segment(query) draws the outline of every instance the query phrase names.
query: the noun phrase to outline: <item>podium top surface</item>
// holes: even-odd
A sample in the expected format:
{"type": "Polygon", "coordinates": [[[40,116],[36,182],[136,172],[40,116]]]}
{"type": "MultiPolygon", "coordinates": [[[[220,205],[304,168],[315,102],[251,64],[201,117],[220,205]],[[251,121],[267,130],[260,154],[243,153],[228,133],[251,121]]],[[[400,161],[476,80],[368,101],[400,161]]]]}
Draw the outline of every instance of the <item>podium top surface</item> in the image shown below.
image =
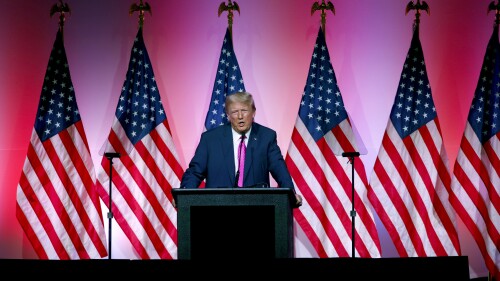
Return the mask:
{"type": "Polygon", "coordinates": [[[274,195],[278,195],[280,194],[287,195],[293,208],[296,208],[296,200],[294,192],[291,188],[279,188],[275,187],[265,188],[244,188],[236,187],[234,188],[173,188],[172,193],[174,200],[178,201],[177,197],[185,195],[224,195],[231,194],[246,195],[244,194],[253,195],[267,195],[265,194],[274,195]]]}

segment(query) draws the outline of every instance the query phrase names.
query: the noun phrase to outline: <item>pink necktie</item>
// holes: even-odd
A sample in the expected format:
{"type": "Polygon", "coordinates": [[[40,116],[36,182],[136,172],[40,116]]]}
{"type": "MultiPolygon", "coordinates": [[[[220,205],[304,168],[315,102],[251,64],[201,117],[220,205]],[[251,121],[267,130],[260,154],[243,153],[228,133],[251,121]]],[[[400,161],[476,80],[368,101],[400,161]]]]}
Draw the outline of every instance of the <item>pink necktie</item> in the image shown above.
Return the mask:
{"type": "Polygon", "coordinates": [[[238,182],[238,186],[240,187],[244,186],[243,185],[244,167],[246,151],[245,139],[246,137],[247,136],[243,135],[239,138],[241,139],[238,149],[238,162],[239,160],[238,167],[239,175],[238,182]]]}

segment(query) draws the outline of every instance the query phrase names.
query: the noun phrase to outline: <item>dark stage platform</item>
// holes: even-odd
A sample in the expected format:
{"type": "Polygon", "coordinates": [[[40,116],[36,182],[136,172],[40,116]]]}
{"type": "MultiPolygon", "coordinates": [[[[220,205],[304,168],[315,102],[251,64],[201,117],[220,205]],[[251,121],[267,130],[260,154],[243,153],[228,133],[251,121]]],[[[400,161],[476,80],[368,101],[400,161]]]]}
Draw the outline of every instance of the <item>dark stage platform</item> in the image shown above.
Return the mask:
{"type": "Polygon", "coordinates": [[[302,258],[255,260],[223,260],[219,259],[201,260],[128,260],[114,259],[65,261],[49,260],[8,259],[0,260],[0,268],[3,276],[10,276],[17,279],[32,277],[45,280],[60,279],[88,278],[94,280],[104,276],[133,278],[137,276],[162,280],[173,280],[173,278],[202,278],[212,280],[237,280],[253,278],[267,279],[272,277],[296,280],[304,278],[308,280],[419,280],[427,281],[438,280],[469,281],[468,257],[462,257],[399,258],[382,258],[376,259],[354,258],[329,258],[325,259],[311,258],[302,258]]]}

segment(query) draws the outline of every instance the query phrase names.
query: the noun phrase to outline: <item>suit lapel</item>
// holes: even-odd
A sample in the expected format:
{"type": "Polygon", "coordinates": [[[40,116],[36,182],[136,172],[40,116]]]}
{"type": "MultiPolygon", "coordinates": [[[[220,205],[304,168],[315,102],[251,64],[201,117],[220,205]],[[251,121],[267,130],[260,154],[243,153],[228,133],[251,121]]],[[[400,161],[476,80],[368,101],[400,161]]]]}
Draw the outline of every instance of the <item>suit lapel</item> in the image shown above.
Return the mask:
{"type": "Polygon", "coordinates": [[[257,147],[257,143],[259,140],[259,125],[255,123],[253,123],[252,129],[249,137],[247,146],[245,162],[244,177],[244,182],[248,182],[248,178],[250,170],[253,164],[253,162],[254,156],[253,158],[254,147],[257,147]]]}

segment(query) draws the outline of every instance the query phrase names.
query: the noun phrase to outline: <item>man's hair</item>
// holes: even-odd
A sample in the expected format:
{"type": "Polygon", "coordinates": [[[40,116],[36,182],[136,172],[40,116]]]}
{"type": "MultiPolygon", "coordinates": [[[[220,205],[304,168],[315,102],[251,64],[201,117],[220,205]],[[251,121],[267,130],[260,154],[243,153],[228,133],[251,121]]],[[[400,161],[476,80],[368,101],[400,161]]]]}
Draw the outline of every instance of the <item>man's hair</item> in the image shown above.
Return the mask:
{"type": "Polygon", "coordinates": [[[238,102],[251,106],[252,110],[255,111],[256,109],[252,94],[251,94],[247,92],[237,92],[226,96],[225,107],[226,112],[231,104],[238,102]]]}

